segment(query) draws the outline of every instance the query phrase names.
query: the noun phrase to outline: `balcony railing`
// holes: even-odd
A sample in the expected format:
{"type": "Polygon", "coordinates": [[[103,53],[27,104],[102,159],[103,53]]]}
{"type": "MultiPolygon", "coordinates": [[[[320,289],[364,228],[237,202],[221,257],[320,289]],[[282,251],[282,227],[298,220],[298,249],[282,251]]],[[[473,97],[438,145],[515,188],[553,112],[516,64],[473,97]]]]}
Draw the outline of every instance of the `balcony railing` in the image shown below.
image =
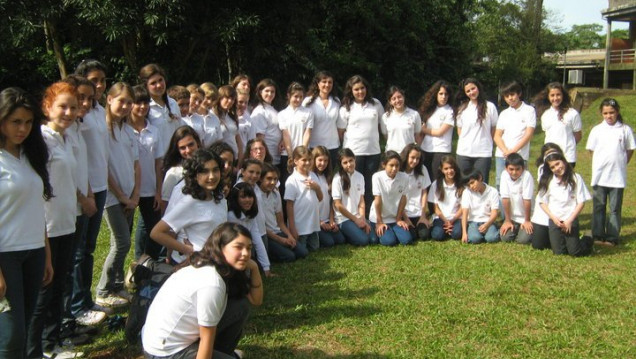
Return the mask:
{"type": "Polygon", "coordinates": [[[612,64],[625,63],[635,63],[634,59],[636,54],[636,49],[626,49],[622,50],[614,50],[610,51],[610,63],[612,64]]]}

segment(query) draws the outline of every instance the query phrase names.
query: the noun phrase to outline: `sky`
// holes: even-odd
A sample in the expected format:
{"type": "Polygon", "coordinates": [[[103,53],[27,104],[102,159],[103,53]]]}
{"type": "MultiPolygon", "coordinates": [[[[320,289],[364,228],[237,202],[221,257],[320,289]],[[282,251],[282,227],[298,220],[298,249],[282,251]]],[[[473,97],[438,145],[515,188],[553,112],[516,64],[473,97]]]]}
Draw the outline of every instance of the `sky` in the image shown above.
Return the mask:
{"type": "MultiPolygon", "coordinates": [[[[596,23],[603,26],[603,34],[605,31],[606,22],[603,18],[600,11],[608,7],[608,0],[543,0],[544,8],[551,11],[554,15],[554,22],[559,23],[559,27],[564,31],[569,31],[572,25],[578,25],[596,23]]],[[[627,29],[627,22],[612,22],[612,29],[627,29]]]]}

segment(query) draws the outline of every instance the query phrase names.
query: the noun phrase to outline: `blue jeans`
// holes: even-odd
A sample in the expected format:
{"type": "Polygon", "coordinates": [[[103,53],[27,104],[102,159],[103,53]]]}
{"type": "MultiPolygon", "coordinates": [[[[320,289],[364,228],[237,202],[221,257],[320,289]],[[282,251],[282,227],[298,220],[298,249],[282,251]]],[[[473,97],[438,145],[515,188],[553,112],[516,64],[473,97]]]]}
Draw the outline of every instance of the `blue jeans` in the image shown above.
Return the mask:
{"type": "Polygon", "coordinates": [[[485,233],[480,233],[478,227],[486,222],[479,222],[469,221],[467,230],[468,238],[468,243],[474,244],[478,244],[483,242],[492,243],[499,242],[500,238],[499,232],[497,228],[493,223],[488,228],[485,233]]]}
{"type": "Polygon", "coordinates": [[[88,219],[83,237],[78,243],[74,257],[73,268],[73,287],[71,299],[71,312],[75,315],[82,310],[93,308],[94,303],[92,297],[91,290],[93,274],[94,259],[93,254],[95,250],[100,229],[107,191],[103,191],[94,193],[97,212],[88,219]]]}
{"type": "Polygon", "coordinates": [[[592,235],[594,238],[618,244],[621,227],[622,215],[621,214],[624,188],[614,188],[599,186],[593,186],[594,193],[593,200],[592,235]],[[609,215],[606,215],[606,208],[608,203],[609,198],[609,215]]]}
{"type": "MultiPolygon", "coordinates": [[[[378,244],[378,239],[373,230],[368,234],[360,228],[351,220],[346,220],[339,225],[340,230],[344,236],[345,240],[350,244],[356,246],[365,246],[369,244],[378,244]]],[[[366,222],[370,224],[369,220],[366,222]]]]}
{"type": "Polygon", "coordinates": [[[345,243],[345,239],[341,231],[336,231],[336,232],[320,230],[318,233],[320,245],[321,248],[327,248],[332,247],[337,244],[341,244],[345,243]]]}
{"type": "Polygon", "coordinates": [[[483,179],[484,183],[489,184],[489,175],[491,167],[492,157],[470,157],[458,155],[456,157],[458,165],[463,174],[468,172],[473,169],[477,169],[481,172],[483,179]]]}
{"type": "Polygon", "coordinates": [[[441,219],[437,218],[432,222],[431,233],[431,237],[433,240],[440,241],[450,238],[457,240],[461,239],[462,235],[461,220],[457,220],[453,223],[453,227],[450,236],[445,233],[443,226],[444,222],[441,219]]]}
{"type": "MultiPolygon", "coordinates": [[[[308,251],[305,245],[298,243],[294,249],[290,248],[280,243],[273,239],[268,238],[268,250],[270,257],[272,261],[283,262],[292,262],[298,259],[304,258],[308,255],[308,251]]],[[[283,237],[287,237],[284,233],[280,232],[278,235],[283,237]]]]}
{"type": "Polygon", "coordinates": [[[320,245],[319,236],[318,237],[318,232],[314,232],[309,234],[303,235],[299,235],[298,241],[298,244],[302,244],[306,247],[308,251],[315,251],[319,249],[320,245]]]}
{"type": "MultiPolygon", "coordinates": [[[[387,246],[394,246],[398,244],[407,245],[413,243],[413,239],[409,231],[402,228],[395,223],[387,224],[387,228],[383,235],[379,237],[380,244],[387,246]]],[[[373,232],[375,233],[376,227],[375,223],[371,222],[371,227],[373,232]]]]}
{"type": "Polygon", "coordinates": [[[106,208],[106,220],[111,232],[110,241],[110,250],[105,260],[101,276],[97,288],[97,296],[106,296],[110,293],[114,293],[123,289],[124,285],[124,263],[131,244],[131,234],[134,212],[125,213],[123,205],[117,204],[106,208]]]}
{"type": "Polygon", "coordinates": [[[380,162],[381,154],[375,155],[356,155],[356,171],[360,172],[363,176],[365,180],[365,192],[364,196],[365,202],[365,213],[368,219],[369,211],[373,200],[372,187],[372,183],[371,179],[374,173],[378,171],[380,166],[380,162]]]}
{"type": "Polygon", "coordinates": [[[26,340],[42,281],[45,263],[45,250],[44,247],[36,249],[10,252],[0,252],[0,267],[7,287],[5,297],[11,306],[11,310],[0,314],[0,358],[24,358],[26,353],[26,340]]]}

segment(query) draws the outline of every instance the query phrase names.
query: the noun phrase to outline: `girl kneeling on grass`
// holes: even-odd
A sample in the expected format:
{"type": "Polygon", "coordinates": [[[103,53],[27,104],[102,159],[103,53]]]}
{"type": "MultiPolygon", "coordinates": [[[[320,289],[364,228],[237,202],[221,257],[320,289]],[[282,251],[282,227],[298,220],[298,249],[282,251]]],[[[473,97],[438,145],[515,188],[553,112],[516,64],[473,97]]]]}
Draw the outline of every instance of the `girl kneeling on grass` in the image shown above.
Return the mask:
{"type": "Polygon", "coordinates": [[[409,226],[409,230],[413,239],[425,240],[430,239],[430,230],[431,224],[426,214],[428,191],[431,184],[427,169],[423,164],[423,153],[416,143],[410,143],[405,146],[401,153],[401,168],[408,177],[408,185],[406,194],[407,198],[407,202],[405,208],[405,220],[409,226]]]}
{"type": "Polygon", "coordinates": [[[249,230],[239,224],[225,223],[218,227],[206,241],[202,249],[189,255],[189,265],[184,266],[167,279],[157,294],[149,309],[147,319],[142,331],[142,342],[146,358],[179,358],[214,359],[236,358],[235,348],[241,336],[249,311],[249,304],[260,306],[263,296],[263,284],[257,265],[251,258],[252,243],[249,230]]]}
{"type": "Polygon", "coordinates": [[[549,238],[554,254],[569,254],[573,256],[581,256],[590,255],[592,248],[592,242],[589,237],[579,238],[579,224],[578,217],[584,206],[584,202],[592,198],[585,185],[581,176],[575,172],[562,153],[555,152],[547,155],[544,162],[543,171],[539,183],[539,201],[542,209],[549,216],[549,238]]]}
{"type": "Polygon", "coordinates": [[[434,204],[434,213],[431,231],[431,236],[433,240],[441,241],[450,238],[457,240],[462,238],[462,234],[461,219],[462,213],[460,204],[463,187],[460,170],[455,159],[452,155],[445,155],[441,157],[439,169],[437,172],[436,179],[431,186],[429,201],[434,204]]]}
{"type": "Polygon", "coordinates": [[[339,230],[334,218],[334,210],[330,194],[331,172],[331,167],[329,153],[328,149],[323,146],[318,146],[312,149],[312,153],[314,160],[312,168],[319,181],[319,185],[323,193],[323,199],[320,203],[319,209],[320,223],[320,227],[319,238],[321,247],[333,247],[334,245],[346,243],[343,235],[339,230]]]}
{"type": "Polygon", "coordinates": [[[403,219],[405,218],[404,211],[407,202],[406,193],[409,182],[408,176],[404,173],[399,171],[401,158],[395,151],[387,151],[384,155],[382,162],[384,170],[376,172],[372,178],[372,187],[374,199],[369,216],[370,218],[372,230],[374,230],[382,245],[391,246],[398,244],[398,243],[406,245],[412,243],[413,239],[409,231],[409,226],[403,219]]]}
{"type": "Polygon", "coordinates": [[[465,188],[463,192],[461,202],[462,212],[462,242],[476,244],[483,242],[484,240],[489,243],[499,242],[500,238],[499,232],[494,223],[497,217],[499,205],[499,195],[496,189],[486,184],[481,173],[478,169],[474,169],[463,176],[463,180],[465,188]]]}

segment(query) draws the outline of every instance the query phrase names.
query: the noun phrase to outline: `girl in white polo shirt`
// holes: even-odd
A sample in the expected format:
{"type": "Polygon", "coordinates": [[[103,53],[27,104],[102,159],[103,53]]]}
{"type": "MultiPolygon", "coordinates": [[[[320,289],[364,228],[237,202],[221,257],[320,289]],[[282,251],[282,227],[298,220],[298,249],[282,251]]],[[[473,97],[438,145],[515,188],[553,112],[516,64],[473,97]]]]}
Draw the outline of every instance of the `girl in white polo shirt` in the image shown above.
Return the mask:
{"type": "Polygon", "coordinates": [[[478,169],[474,169],[463,175],[464,190],[462,194],[461,204],[462,212],[462,242],[467,243],[476,244],[484,242],[491,243],[498,242],[500,239],[499,231],[495,224],[498,212],[500,199],[499,195],[496,189],[486,184],[481,173],[478,169]]]}
{"type": "Polygon", "coordinates": [[[73,257],[75,225],[77,209],[77,185],[76,180],[77,162],[73,150],[73,138],[65,132],[76,122],[78,111],[78,96],[77,89],[69,83],[57,82],[48,87],[44,94],[42,108],[49,121],[45,125],[41,125],[42,133],[49,151],[49,160],[47,165],[54,197],[44,205],[47,233],[49,240],[54,275],[52,284],[41,288],[28,335],[27,357],[40,357],[45,353],[52,352],[58,344],[63,310],[63,294],[73,257]]]}
{"type": "Polygon", "coordinates": [[[110,89],[107,97],[106,120],[109,131],[108,193],[105,206],[107,223],[111,231],[110,242],[110,250],[104,264],[100,280],[97,286],[97,294],[96,303],[103,306],[117,307],[126,305],[131,297],[124,288],[124,262],[131,245],[131,232],[135,208],[138,206],[141,174],[138,160],[139,154],[138,145],[133,128],[125,122],[132,108],[134,94],[132,88],[126,83],[119,82],[114,84],[110,89]]]}
{"type": "Polygon", "coordinates": [[[491,167],[493,144],[493,136],[498,118],[498,112],[494,104],[486,100],[486,95],[480,82],[473,78],[467,78],[460,83],[460,91],[457,96],[457,106],[454,111],[458,136],[456,155],[458,164],[463,173],[477,168],[482,174],[484,183],[488,184],[489,175],[491,167]]]}
{"type": "Polygon", "coordinates": [[[387,101],[385,107],[386,111],[382,116],[380,123],[381,132],[387,139],[385,151],[392,150],[400,154],[407,144],[420,143],[421,118],[418,112],[406,106],[404,91],[396,86],[391,86],[387,93],[387,101]]]}
{"type": "Polygon", "coordinates": [[[603,117],[603,121],[592,129],[588,138],[586,148],[593,153],[592,166],[592,177],[591,184],[594,190],[592,225],[592,235],[598,244],[618,245],[621,226],[621,218],[623,191],[626,185],[627,167],[636,146],[632,129],[623,122],[620,112],[620,106],[615,99],[607,98],[600,103],[600,112],[603,117]],[[606,224],[606,207],[609,198],[609,217],[606,224]]]}
{"type": "Polygon", "coordinates": [[[560,82],[553,82],[548,84],[544,90],[537,95],[534,99],[537,115],[541,120],[541,126],[545,134],[544,143],[551,142],[557,144],[562,150],[569,164],[574,167],[576,163],[576,146],[582,137],[582,123],[580,115],[575,109],[571,107],[571,100],[568,92],[560,82]]]}
{"type": "Polygon", "coordinates": [[[330,193],[331,175],[332,171],[328,149],[323,146],[318,146],[312,149],[313,162],[312,165],[312,170],[318,179],[321,190],[323,194],[323,199],[320,203],[319,211],[320,219],[320,227],[319,238],[321,247],[331,247],[337,244],[341,244],[345,243],[345,239],[343,235],[340,231],[334,219],[334,209],[330,193]]]}
{"type": "MultiPolygon", "coordinates": [[[[549,216],[542,210],[540,200],[541,193],[537,193],[535,197],[531,219],[532,227],[531,242],[534,249],[542,250],[551,248],[549,236],[549,216]]],[[[544,158],[553,152],[557,152],[563,154],[561,148],[557,145],[553,143],[546,143],[542,146],[540,155],[537,158],[535,163],[537,167],[537,182],[539,181],[543,173],[544,163],[544,158]]]]}
{"type": "Polygon", "coordinates": [[[592,198],[581,176],[577,174],[567,161],[566,157],[560,153],[554,152],[547,155],[544,160],[543,172],[539,182],[539,198],[540,206],[549,218],[549,236],[553,253],[558,255],[567,254],[574,256],[585,256],[591,253],[593,243],[589,237],[579,238],[579,224],[578,217],[584,206],[584,202],[592,198]]]}
{"type": "Polygon", "coordinates": [[[244,148],[244,144],[238,131],[238,118],[236,108],[236,91],[231,85],[226,85],[219,88],[217,98],[213,104],[213,112],[219,119],[221,126],[222,140],[230,146],[234,152],[234,158],[236,158],[239,164],[243,156],[244,148]]]}
{"type": "Polygon", "coordinates": [[[40,287],[49,285],[53,277],[53,271],[48,241],[46,237],[45,201],[50,199],[53,194],[46,165],[48,160],[47,146],[42,136],[41,127],[42,116],[38,105],[24,90],[13,87],[0,91],[0,302],[8,302],[12,309],[0,313],[0,352],[8,358],[23,358],[26,353],[26,339],[40,287]]]}
{"type": "Polygon", "coordinates": [[[307,91],[307,96],[303,101],[303,105],[312,111],[314,118],[314,126],[310,140],[309,147],[313,148],[319,145],[323,145],[329,150],[330,156],[330,163],[336,163],[338,158],[338,149],[340,145],[340,141],[338,136],[337,121],[339,117],[340,101],[335,95],[334,86],[334,77],[329,71],[319,71],[314,77],[307,91]]]}
{"type": "Polygon", "coordinates": [[[302,100],[304,96],[304,88],[299,82],[292,82],[287,89],[288,106],[278,114],[279,127],[282,133],[285,150],[281,154],[281,160],[287,160],[289,152],[291,154],[296,147],[301,145],[308,148],[312,134],[312,130],[314,126],[314,116],[312,111],[305,107],[301,106],[302,100]]]}
{"type": "Polygon", "coordinates": [[[370,212],[369,218],[372,229],[378,237],[379,241],[382,245],[391,246],[399,244],[406,245],[412,243],[413,239],[409,230],[408,224],[405,220],[404,210],[407,202],[407,193],[409,182],[408,176],[404,173],[399,171],[401,158],[395,151],[387,151],[384,155],[382,162],[383,169],[375,173],[372,178],[372,187],[374,199],[370,212]]]}
{"type": "Polygon", "coordinates": [[[168,205],[173,190],[178,183],[182,181],[183,177],[183,162],[191,157],[201,146],[200,138],[194,129],[189,126],[182,126],[176,130],[171,139],[169,144],[168,149],[163,158],[162,171],[164,177],[161,189],[161,211],[164,213],[168,205]]]}
{"type": "Polygon", "coordinates": [[[401,154],[401,169],[408,176],[409,182],[408,188],[406,193],[407,201],[405,208],[405,220],[409,226],[409,230],[414,240],[426,240],[430,238],[430,230],[431,224],[427,215],[427,202],[428,192],[431,182],[427,170],[422,163],[423,156],[419,146],[415,143],[411,143],[406,145],[401,154]]]}
{"type": "Polygon", "coordinates": [[[420,100],[418,104],[419,113],[423,122],[421,130],[421,148],[424,152],[424,156],[423,163],[427,168],[430,178],[436,178],[437,174],[433,172],[439,168],[441,157],[450,154],[452,149],[452,129],[455,125],[454,121],[453,110],[449,104],[449,100],[452,96],[451,87],[446,81],[440,80],[433,84],[420,100]]]}
{"type": "MultiPolygon", "coordinates": [[[[252,125],[256,134],[257,138],[261,138],[265,140],[269,153],[272,157],[272,162],[275,166],[281,164],[280,156],[282,141],[282,133],[279,127],[278,116],[278,111],[272,106],[277,92],[276,83],[271,79],[263,79],[258,84],[255,90],[257,105],[251,113],[252,125]]],[[[281,166],[282,168],[288,164],[284,163],[281,166]]]]}
{"type": "Polygon", "coordinates": [[[192,252],[201,250],[210,234],[222,223],[227,221],[227,203],[222,194],[221,179],[221,173],[223,166],[223,160],[210,149],[199,149],[184,164],[184,185],[182,191],[184,196],[168,210],[151,231],[151,238],[172,251],[170,260],[174,265],[183,262],[192,252]]]}
{"type": "Polygon", "coordinates": [[[429,202],[434,205],[434,212],[431,230],[431,238],[439,241],[450,238],[457,240],[461,238],[462,234],[461,219],[462,214],[461,207],[461,197],[463,190],[463,185],[461,177],[461,172],[453,155],[446,155],[440,158],[440,164],[435,181],[432,184],[429,191],[429,202]]]}

